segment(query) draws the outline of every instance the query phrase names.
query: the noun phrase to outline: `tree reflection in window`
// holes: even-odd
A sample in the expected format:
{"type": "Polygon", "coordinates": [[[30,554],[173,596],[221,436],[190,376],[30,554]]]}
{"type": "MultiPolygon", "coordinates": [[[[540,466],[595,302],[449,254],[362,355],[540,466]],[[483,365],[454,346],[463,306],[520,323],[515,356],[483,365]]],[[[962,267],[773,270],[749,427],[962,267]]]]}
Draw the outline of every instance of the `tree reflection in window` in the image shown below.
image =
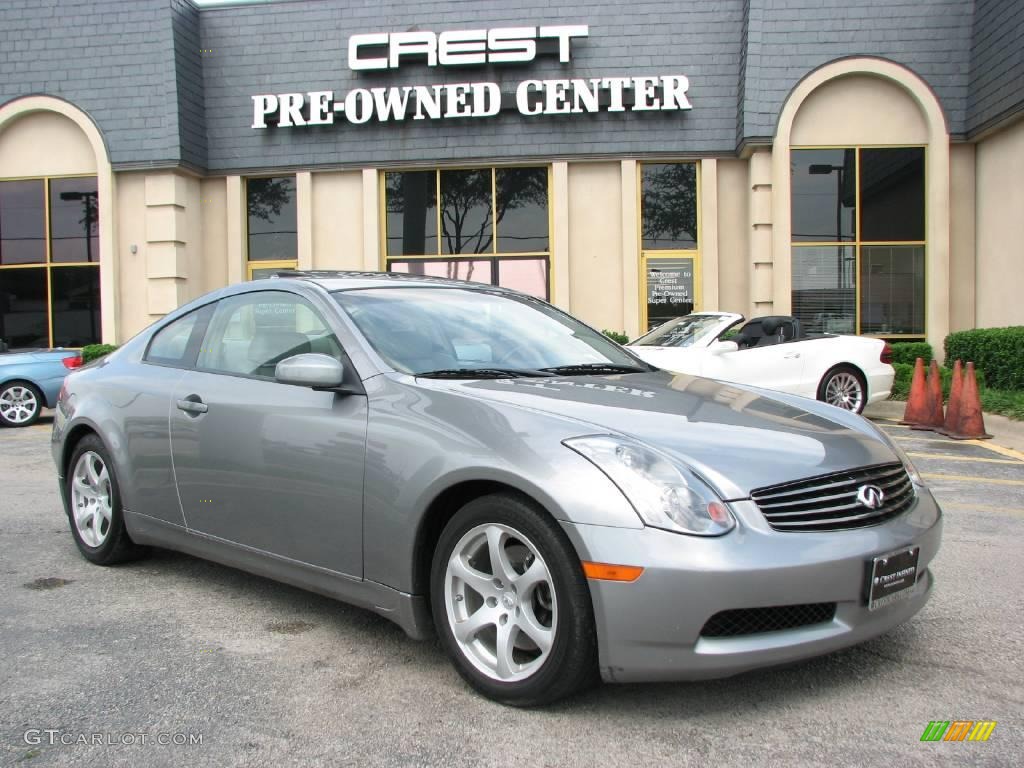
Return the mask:
{"type": "Polygon", "coordinates": [[[437,179],[435,171],[418,171],[387,173],[385,179],[387,226],[387,252],[389,256],[470,255],[489,253],[543,253],[549,249],[548,216],[548,172],[544,167],[440,171],[441,211],[441,237],[438,245],[436,234],[436,195],[433,190],[437,179]]]}
{"type": "Polygon", "coordinates": [[[692,250],[697,248],[697,197],[696,166],[692,163],[643,163],[642,168],[642,192],[641,209],[643,248],[650,250],[692,250]]]}
{"type": "Polygon", "coordinates": [[[284,260],[295,259],[297,255],[297,220],[295,202],[295,186],[294,177],[281,177],[247,179],[247,199],[249,260],[284,260]]]}

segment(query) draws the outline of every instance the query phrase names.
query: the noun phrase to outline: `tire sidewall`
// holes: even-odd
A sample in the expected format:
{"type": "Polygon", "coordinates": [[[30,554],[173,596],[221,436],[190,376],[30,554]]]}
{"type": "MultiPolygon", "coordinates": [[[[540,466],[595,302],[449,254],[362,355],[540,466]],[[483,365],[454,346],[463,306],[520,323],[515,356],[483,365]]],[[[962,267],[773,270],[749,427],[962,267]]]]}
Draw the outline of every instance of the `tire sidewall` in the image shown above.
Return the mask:
{"type": "Polygon", "coordinates": [[[863,375],[855,369],[847,365],[839,365],[828,370],[822,378],[819,384],[817,396],[818,400],[827,404],[827,387],[832,378],[838,374],[843,373],[847,373],[853,375],[857,380],[861,388],[861,403],[859,408],[855,411],[849,411],[854,413],[861,414],[866,407],[868,394],[866,381],[863,375]]]}
{"type": "Polygon", "coordinates": [[[14,423],[9,421],[0,414],[0,425],[9,428],[18,428],[31,426],[37,422],[41,414],[43,408],[44,402],[42,394],[38,388],[29,382],[25,381],[15,380],[6,383],[0,387],[0,395],[8,389],[15,387],[23,387],[30,390],[33,394],[36,400],[36,408],[35,412],[27,421],[19,423],[14,423]]]}
{"type": "Polygon", "coordinates": [[[560,685],[565,667],[582,663],[596,669],[596,645],[592,607],[588,589],[576,553],[556,522],[542,511],[511,495],[499,494],[479,498],[469,502],[451,519],[443,531],[433,556],[430,584],[430,600],[436,629],[441,642],[460,675],[473,687],[486,696],[503,703],[524,706],[545,703],[569,694],[580,685],[560,685]],[[558,608],[557,624],[552,649],[542,666],[527,679],[513,682],[500,682],[484,675],[466,658],[451,630],[445,600],[445,585],[447,564],[456,545],[466,532],[479,525],[488,523],[504,524],[521,532],[535,546],[547,565],[552,581],[558,608]],[[582,654],[586,659],[571,659],[577,653],[582,654]]]}
{"type": "Polygon", "coordinates": [[[106,564],[113,562],[120,543],[126,536],[120,492],[116,471],[107,448],[97,436],[89,435],[82,439],[75,447],[67,466],[67,472],[64,481],[64,503],[74,541],[82,555],[93,563],[106,564]],[[99,547],[92,547],[85,543],[79,532],[74,518],[72,486],[75,467],[83,454],[91,451],[100,456],[106,466],[111,486],[111,523],[107,536],[99,547]]]}

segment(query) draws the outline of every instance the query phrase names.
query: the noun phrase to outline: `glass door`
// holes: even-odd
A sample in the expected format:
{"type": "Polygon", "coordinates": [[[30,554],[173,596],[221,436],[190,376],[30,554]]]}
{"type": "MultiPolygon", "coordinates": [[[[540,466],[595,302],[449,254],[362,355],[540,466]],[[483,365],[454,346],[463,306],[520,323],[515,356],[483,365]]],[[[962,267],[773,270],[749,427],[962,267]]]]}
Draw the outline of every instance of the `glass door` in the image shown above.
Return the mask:
{"type": "Polygon", "coordinates": [[[698,276],[699,268],[698,257],[694,255],[674,257],[645,257],[646,295],[644,308],[645,320],[644,328],[645,332],[673,318],[689,314],[700,309],[698,295],[699,280],[698,276]]]}

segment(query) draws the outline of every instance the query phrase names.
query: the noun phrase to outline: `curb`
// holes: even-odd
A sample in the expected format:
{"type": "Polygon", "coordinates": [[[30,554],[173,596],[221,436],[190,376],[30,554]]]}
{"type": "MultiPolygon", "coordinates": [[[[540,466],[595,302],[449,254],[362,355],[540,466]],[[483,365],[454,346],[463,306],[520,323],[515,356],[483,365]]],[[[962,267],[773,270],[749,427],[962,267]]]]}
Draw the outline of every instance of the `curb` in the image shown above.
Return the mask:
{"type": "MultiPolygon", "coordinates": [[[[1016,421],[997,414],[984,413],[985,424],[987,431],[993,435],[991,442],[1002,447],[1024,452],[1024,422],[1016,421]]],[[[874,420],[898,420],[902,417],[906,404],[902,401],[885,400],[867,407],[863,415],[867,418],[874,420]]]]}

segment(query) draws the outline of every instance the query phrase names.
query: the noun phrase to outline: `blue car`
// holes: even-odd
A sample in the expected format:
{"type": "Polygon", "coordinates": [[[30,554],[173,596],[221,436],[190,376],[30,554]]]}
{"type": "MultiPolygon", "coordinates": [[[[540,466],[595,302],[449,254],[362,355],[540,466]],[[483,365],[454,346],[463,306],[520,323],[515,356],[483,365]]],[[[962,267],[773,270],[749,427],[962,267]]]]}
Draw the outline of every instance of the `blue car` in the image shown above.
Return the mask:
{"type": "Polygon", "coordinates": [[[0,425],[10,427],[24,427],[35,423],[44,407],[54,408],[63,381],[68,372],[82,365],[82,357],[77,349],[23,349],[8,351],[0,351],[0,425]]]}

